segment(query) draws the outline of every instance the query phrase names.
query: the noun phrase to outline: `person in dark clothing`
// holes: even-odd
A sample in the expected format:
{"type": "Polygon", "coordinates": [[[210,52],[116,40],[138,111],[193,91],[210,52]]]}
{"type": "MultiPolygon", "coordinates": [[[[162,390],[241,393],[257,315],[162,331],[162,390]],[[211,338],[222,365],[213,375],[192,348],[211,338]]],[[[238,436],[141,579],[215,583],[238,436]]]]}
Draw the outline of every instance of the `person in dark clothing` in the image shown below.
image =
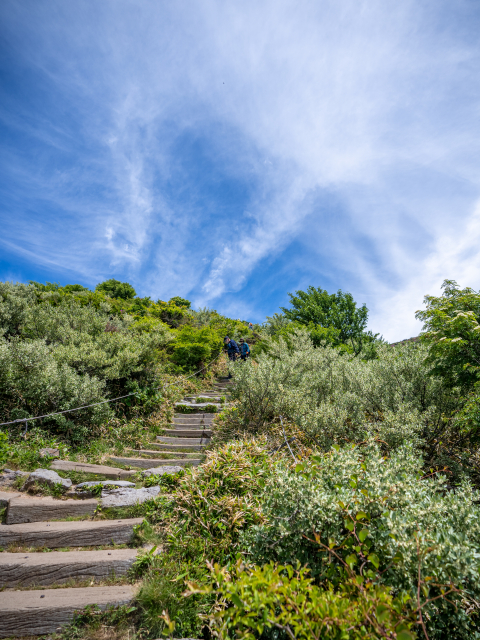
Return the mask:
{"type": "Polygon", "coordinates": [[[228,336],[226,337],[225,338],[225,343],[227,346],[228,356],[231,361],[235,361],[237,356],[240,352],[240,350],[236,342],[232,339],[231,340],[228,336]]]}
{"type": "MultiPolygon", "coordinates": [[[[236,342],[227,336],[224,341],[227,347],[228,356],[230,361],[234,362],[236,360],[237,356],[240,352],[239,348],[236,342]]],[[[231,372],[229,372],[228,378],[232,378],[231,372]]]]}
{"type": "Polygon", "coordinates": [[[243,338],[241,338],[239,342],[240,356],[243,361],[246,361],[247,357],[249,357],[250,354],[250,350],[249,345],[245,342],[243,338]]]}

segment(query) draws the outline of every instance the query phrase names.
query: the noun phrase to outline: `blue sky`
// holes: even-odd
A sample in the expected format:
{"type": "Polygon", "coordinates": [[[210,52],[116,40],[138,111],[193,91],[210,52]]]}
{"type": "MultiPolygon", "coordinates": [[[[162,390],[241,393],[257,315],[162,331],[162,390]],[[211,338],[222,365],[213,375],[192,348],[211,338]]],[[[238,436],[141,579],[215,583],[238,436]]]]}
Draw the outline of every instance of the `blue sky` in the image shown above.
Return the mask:
{"type": "Polygon", "coordinates": [[[287,292],[312,285],[349,291],[370,309],[370,328],[393,340],[418,334],[419,326],[413,318],[425,295],[438,293],[444,278],[455,279],[463,286],[480,287],[480,5],[477,1],[294,0],[171,2],[152,0],[3,0],[0,6],[0,63],[1,191],[0,280],[78,282],[90,287],[109,277],[131,281],[139,294],[165,299],[178,294],[232,316],[259,322],[288,302],[287,292]]]}

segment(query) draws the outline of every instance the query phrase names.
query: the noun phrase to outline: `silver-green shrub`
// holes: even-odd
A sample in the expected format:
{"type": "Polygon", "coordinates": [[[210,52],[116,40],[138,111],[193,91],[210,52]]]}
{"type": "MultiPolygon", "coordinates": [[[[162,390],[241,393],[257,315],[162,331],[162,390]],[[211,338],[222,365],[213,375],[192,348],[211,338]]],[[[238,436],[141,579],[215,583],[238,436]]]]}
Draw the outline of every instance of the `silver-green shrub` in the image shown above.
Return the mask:
{"type": "Polygon", "coordinates": [[[459,398],[457,391],[445,388],[441,379],[429,375],[428,367],[424,363],[427,348],[416,344],[394,348],[384,344],[377,347],[378,359],[366,360],[349,355],[329,346],[315,348],[306,332],[298,331],[290,336],[288,343],[283,339],[271,342],[268,352],[259,355],[256,362],[239,363],[235,368],[235,381],[233,396],[238,402],[237,415],[241,417],[243,431],[250,434],[265,432],[273,419],[281,415],[296,423],[307,435],[315,446],[326,450],[333,444],[348,441],[360,441],[373,435],[384,441],[388,447],[395,447],[406,441],[416,445],[442,427],[445,416],[458,406],[459,398]]]}
{"type": "MultiPolygon", "coordinates": [[[[156,367],[156,353],[172,339],[170,330],[159,321],[146,330],[128,314],[112,315],[108,303],[100,302],[96,307],[69,296],[62,296],[55,292],[40,293],[31,285],[0,283],[0,422],[58,412],[102,401],[113,395],[121,395],[140,379],[147,385],[155,379],[156,367]]],[[[56,416],[50,422],[76,440],[86,437],[89,425],[99,424],[113,414],[108,403],[62,416],[56,416]]]]}
{"type": "Polygon", "coordinates": [[[479,496],[466,481],[454,491],[447,491],[447,478],[433,474],[423,477],[422,461],[410,447],[400,447],[386,459],[375,444],[362,447],[346,446],[315,457],[294,470],[284,467],[266,485],[261,506],[269,524],[252,526],[244,535],[243,542],[248,555],[257,565],[272,561],[295,566],[297,562],[310,568],[317,583],[340,585],[347,577],[346,565],[364,580],[389,587],[406,602],[410,601],[413,608],[422,607],[431,639],[464,638],[479,638],[478,602],[480,597],[480,519],[479,496]]]}

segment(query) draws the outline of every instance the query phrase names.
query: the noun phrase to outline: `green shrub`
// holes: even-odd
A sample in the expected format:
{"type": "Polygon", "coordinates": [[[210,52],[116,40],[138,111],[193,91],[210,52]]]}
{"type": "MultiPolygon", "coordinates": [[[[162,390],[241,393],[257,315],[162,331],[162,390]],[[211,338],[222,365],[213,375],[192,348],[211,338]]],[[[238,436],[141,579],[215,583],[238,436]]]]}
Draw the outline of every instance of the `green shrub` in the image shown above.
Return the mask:
{"type": "Polygon", "coordinates": [[[346,447],[314,458],[292,471],[286,468],[278,472],[265,489],[262,508],[267,524],[255,525],[245,532],[242,541],[254,561],[260,565],[272,561],[295,566],[298,562],[309,567],[317,584],[340,588],[348,576],[346,567],[362,580],[389,587],[395,596],[414,603],[416,609],[419,588],[422,609],[431,639],[464,638],[480,638],[476,601],[480,598],[480,561],[478,555],[480,540],[480,510],[476,503],[478,498],[467,482],[454,491],[448,491],[446,478],[442,476],[423,477],[421,471],[422,462],[408,447],[401,447],[389,458],[384,458],[376,446],[369,445],[364,448],[346,447]]]}
{"type": "Polygon", "coordinates": [[[268,564],[263,567],[247,566],[240,560],[228,571],[216,565],[212,568],[212,576],[218,586],[197,587],[190,582],[189,592],[193,594],[217,594],[217,605],[210,617],[210,626],[216,637],[226,640],[237,634],[246,640],[254,640],[259,637],[290,638],[309,640],[359,640],[385,638],[395,638],[399,640],[412,640],[417,636],[414,630],[415,619],[411,608],[399,598],[394,598],[388,588],[370,583],[362,583],[350,577],[336,590],[315,585],[306,568],[268,564]]]}
{"type": "Polygon", "coordinates": [[[0,430],[0,468],[6,463],[9,457],[10,449],[8,442],[8,437],[6,433],[0,430]]]}

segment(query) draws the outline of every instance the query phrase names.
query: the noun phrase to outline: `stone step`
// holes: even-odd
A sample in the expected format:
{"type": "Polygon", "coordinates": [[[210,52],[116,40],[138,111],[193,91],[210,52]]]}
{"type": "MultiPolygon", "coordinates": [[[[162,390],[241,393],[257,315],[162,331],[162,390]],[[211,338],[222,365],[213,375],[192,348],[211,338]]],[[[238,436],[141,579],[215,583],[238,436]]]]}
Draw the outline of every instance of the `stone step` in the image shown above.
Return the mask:
{"type": "Polygon", "coordinates": [[[193,453],[185,452],[184,454],[179,456],[179,451],[174,451],[168,450],[168,445],[162,445],[158,443],[149,443],[149,446],[154,447],[154,449],[144,450],[127,449],[128,452],[134,454],[142,456],[157,456],[156,461],[161,462],[165,461],[168,465],[169,458],[162,458],[163,455],[170,454],[182,458],[190,456],[196,457],[194,456],[197,454],[193,453]],[[161,447],[167,447],[165,449],[161,447]]]}
{"type": "Polygon", "coordinates": [[[18,492],[8,491],[0,491],[0,508],[3,508],[8,507],[10,500],[17,497],[21,496],[22,494],[18,492]]]}
{"type": "Polygon", "coordinates": [[[59,628],[71,622],[75,611],[84,609],[87,605],[96,605],[102,610],[110,606],[125,605],[132,601],[134,594],[134,588],[128,584],[123,586],[75,588],[66,588],[28,591],[4,591],[0,593],[0,638],[48,634],[53,633],[59,628]]]}
{"type": "Polygon", "coordinates": [[[178,413],[174,413],[174,420],[181,419],[186,419],[195,421],[199,418],[201,421],[212,420],[218,415],[214,413],[192,413],[188,414],[178,413]]]}
{"type": "MultiPolygon", "coordinates": [[[[119,464],[146,469],[156,466],[158,466],[159,460],[158,458],[154,459],[134,458],[126,458],[112,457],[111,460],[119,464]]],[[[187,466],[185,465],[197,466],[202,463],[202,459],[196,458],[184,458],[175,460],[171,459],[161,460],[162,466],[187,466]]]]}
{"type": "Polygon", "coordinates": [[[212,432],[211,429],[199,427],[200,428],[184,428],[184,424],[180,429],[180,427],[173,429],[165,429],[162,435],[164,436],[179,437],[185,438],[196,437],[211,437],[212,432]]]}
{"type": "Polygon", "coordinates": [[[32,585],[43,586],[65,583],[71,579],[91,579],[98,580],[110,577],[117,577],[124,576],[135,560],[137,553],[137,549],[113,549],[109,551],[104,550],[61,552],[0,553],[0,587],[23,587],[32,585]]]}
{"type": "Polygon", "coordinates": [[[6,525],[32,522],[36,522],[88,515],[93,515],[97,507],[97,500],[93,499],[79,500],[57,500],[49,497],[41,498],[28,498],[21,496],[10,500],[7,511],[6,520],[6,525]]]}
{"type": "Polygon", "coordinates": [[[169,443],[158,443],[157,446],[159,451],[168,450],[174,450],[178,452],[190,453],[195,452],[199,452],[203,451],[207,443],[206,442],[203,444],[187,444],[189,445],[181,444],[177,445],[169,443]]]}
{"type": "MultiPolygon", "coordinates": [[[[201,401],[204,401],[207,396],[186,396],[184,400],[184,404],[188,403],[186,402],[191,402],[200,404],[196,402],[198,397],[201,401]]],[[[208,404],[212,403],[216,404],[220,404],[222,399],[218,396],[212,396],[209,400],[208,404]]]]}
{"type": "Polygon", "coordinates": [[[41,547],[54,548],[119,544],[129,543],[133,537],[133,527],[142,522],[143,518],[134,519],[91,521],[36,522],[10,525],[0,524],[0,547],[6,548],[11,544],[18,544],[29,547],[41,547]]]}
{"type": "Polygon", "coordinates": [[[81,462],[75,462],[64,460],[56,460],[51,463],[50,468],[56,471],[75,471],[87,473],[91,473],[104,476],[109,479],[127,479],[131,472],[125,470],[104,465],[99,465],[81,462]]]}
{"type": "MultiPolygon", "coordinates": [[[[206,403],[204,402],[199,403],[189,402],[178,402],[174,404],[176,405],[174,406],[183,406],[195,409],[199,409],[203,407],[208,407],[213,405],[215,403],[211,402],[206,403]]],[[[228,405],[226,404],[222,404],[221,406],[222,408],[228,405]]]]}
{"type": "Polygon", "coordinates": [[[194,438],[169,437],[161,436],[157,436],[156,440],[160,443],[177,446],[183,445],[188,446],[208,444],[211,439],[206,437],[194,438]]]}
{"type": "MultiPolygon", "coordinates": [[[[191,452],[172,451],[170,446],[155,442],[149,442],[149,446],[154,448],[158,450],[149,451],[149,453],[159,455],[158,461],[168,460],[168,458],[162,458],[161,456],[170,454],[177,457],[182,458],[194,457],[197,455],[195,453],[191,452]]],[[[142,450],[130,450],[130,451],[138,453],[142,450]]]]}
{"type": "Polygon", "coordinates": [[[198,427],[207,426],[207,427],[213,424],[213,418],[206,418],[204,421],[200,418],[191,418],[187,415],[182,418],[174,418],[173,423],[176,426],[180,426],[183,424],[189,425],[194,425],[198,427]]]}

